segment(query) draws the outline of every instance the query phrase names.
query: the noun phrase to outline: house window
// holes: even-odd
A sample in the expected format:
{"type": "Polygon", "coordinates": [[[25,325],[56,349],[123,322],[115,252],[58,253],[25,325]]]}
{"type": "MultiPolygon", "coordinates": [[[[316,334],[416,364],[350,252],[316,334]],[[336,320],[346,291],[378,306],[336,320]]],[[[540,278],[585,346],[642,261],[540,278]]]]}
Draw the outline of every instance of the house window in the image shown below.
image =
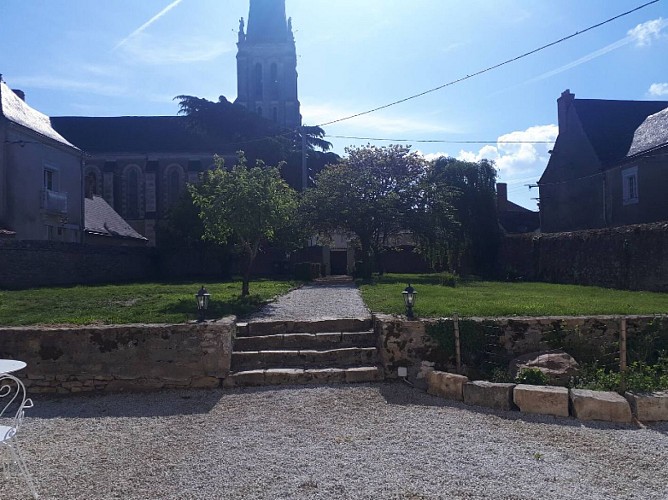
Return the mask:
{"type": "Polygon", "coordinates": [[[57,180],[57,173],[55,169],[49,168],[44,168],[44,183],[43,185],[46,190],[53,191],[58,191],[57,180]]]}
{"type": "Polygon", "coordinates": [[[638,180],[637,166],[622,171],[622,191],[623,203],[624,205],[635,204],[639,203],[638,180]]]}

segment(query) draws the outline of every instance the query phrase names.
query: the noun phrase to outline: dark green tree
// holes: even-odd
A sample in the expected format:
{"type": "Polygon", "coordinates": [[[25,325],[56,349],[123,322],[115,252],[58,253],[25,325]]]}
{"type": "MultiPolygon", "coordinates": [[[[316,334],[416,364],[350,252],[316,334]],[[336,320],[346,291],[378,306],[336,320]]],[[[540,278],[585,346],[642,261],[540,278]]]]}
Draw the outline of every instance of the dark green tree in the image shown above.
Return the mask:
{"type": "Polygon", "coordinates": [[[230,170],[225,169],[222,158],[216,158],[216,169],[204,173],[199,184],[188,186],[195,204],[199,208],[204,227],[204,237],[221,245],[232,243],[240,256],[242,275],[242,295],[249,295],[249,285],[253,264],[262,246],[277,242],[286,247],[290,242],[285,240],[298,232],[291,230],[296,221],[298,201],[296,192],[281,179],[278,167],[267,167],[259,160],[254,167],[249,167],[243,153],[239,153],[238,164],[230,170]]]}
{"type": "Polygon", "coordinates": [[[496,205],[496,170],[493,162],[484,159],[478,162],[469,162],[446,157],[441,157],[433,162],[424,180],[425,190],[434,198],[427,204],[437,208],[445,197],[454,210],[454,217],[456,224],[449,226],[447,232],[433,239],[436,244],[431,247],[432,251],[443,256],[447,256],[447,264],[451,271],[458,273],[469,272],[489,276],[493,274],[497,255],[500,235],[496,205]]]}
{"type": "Polygon", "coordinates": [[[346,149],[347,156],[341,163],[327,166],[318,176],[314,187],[306,191],[302,203],[302,210],[314,230],[325,233],[341,232],[355,235],[359,241],[362,257],[362,276],[370,279],[374,261],[378,261],[389,237],[406,228],[408,216],[415,208],[419,190],[419,183],[425,169],[426,162],[421,156],[402,146],[377,147],[369,145],[364,147],[352,147],[346,149]]]}

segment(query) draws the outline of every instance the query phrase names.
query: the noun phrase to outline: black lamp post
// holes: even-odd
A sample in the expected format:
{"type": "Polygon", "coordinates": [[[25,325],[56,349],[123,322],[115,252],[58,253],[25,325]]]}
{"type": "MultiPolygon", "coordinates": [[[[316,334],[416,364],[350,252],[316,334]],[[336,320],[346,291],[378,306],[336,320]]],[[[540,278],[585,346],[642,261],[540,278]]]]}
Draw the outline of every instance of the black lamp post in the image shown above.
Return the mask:
{"type": "Polygon", "coordinates": [[[417,292],[409,283],[402,293],[404,301],[406,308],[406,315],[409,320],[414,318],[413,312],[413,308],[415,304],[416,296],[417,292]]]}
{"type": "Polygon", "coordinates": [[[196,297],[198,313],[198,322],[204,322],[205,320],[206,311],[208,308],[210,295],[203,285],[195,296],[196,297]]]}

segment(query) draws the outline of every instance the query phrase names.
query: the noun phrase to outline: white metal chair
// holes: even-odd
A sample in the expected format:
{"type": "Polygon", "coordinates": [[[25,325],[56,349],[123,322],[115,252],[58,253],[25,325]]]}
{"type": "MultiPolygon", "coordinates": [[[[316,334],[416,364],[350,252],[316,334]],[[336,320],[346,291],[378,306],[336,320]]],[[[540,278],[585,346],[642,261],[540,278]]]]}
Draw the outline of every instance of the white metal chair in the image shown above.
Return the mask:
{"type": "MultiPolygon", "coordinates": [[[[25,386],[19,379],[9,373],[0,373],[0,449],[8,450],[8,459],[18,467],[19,471],[24,477],[30,491],[35,499],[39,498],[36,487],[23,459],[21,451],[16,436],[20,429],[23,422],[25,408],[33,408],[33,401],[27,397],[25,386]]],[[[5,476],[8,475],[9,460],[5,460],[4,467],[5,476]]]]}

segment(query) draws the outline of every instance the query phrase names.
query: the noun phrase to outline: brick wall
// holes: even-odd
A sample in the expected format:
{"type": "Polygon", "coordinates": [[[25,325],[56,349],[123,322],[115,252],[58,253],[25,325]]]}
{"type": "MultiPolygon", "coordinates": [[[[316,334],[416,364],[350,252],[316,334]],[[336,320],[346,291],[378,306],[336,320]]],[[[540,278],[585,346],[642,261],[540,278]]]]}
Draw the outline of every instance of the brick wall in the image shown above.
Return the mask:
{"type": "Polygon", "coordinates": [[[190,388],[217,387],[230,371],[232,343],[236,330],[235,318],[226,318],[214,322],[167,325],[137,325],[58,328],[31,327],[21,328],[0,328],[0,358],[17,359],[27,362],[28,367],[16,374],[26,383],[30,393],[67,393],[96,391],[153,390],[165,388],[190,388]]]}
{"type": "Polygon", "coordinates": [[[499,269],[504,276],[510,274],[529,280],[570,284],[592,285],[623,289],[657,291],[668,292],[668,222],[652,224],[627,226],[607,229],[548,234],[507,236],[501,245],[499,269]]]}

